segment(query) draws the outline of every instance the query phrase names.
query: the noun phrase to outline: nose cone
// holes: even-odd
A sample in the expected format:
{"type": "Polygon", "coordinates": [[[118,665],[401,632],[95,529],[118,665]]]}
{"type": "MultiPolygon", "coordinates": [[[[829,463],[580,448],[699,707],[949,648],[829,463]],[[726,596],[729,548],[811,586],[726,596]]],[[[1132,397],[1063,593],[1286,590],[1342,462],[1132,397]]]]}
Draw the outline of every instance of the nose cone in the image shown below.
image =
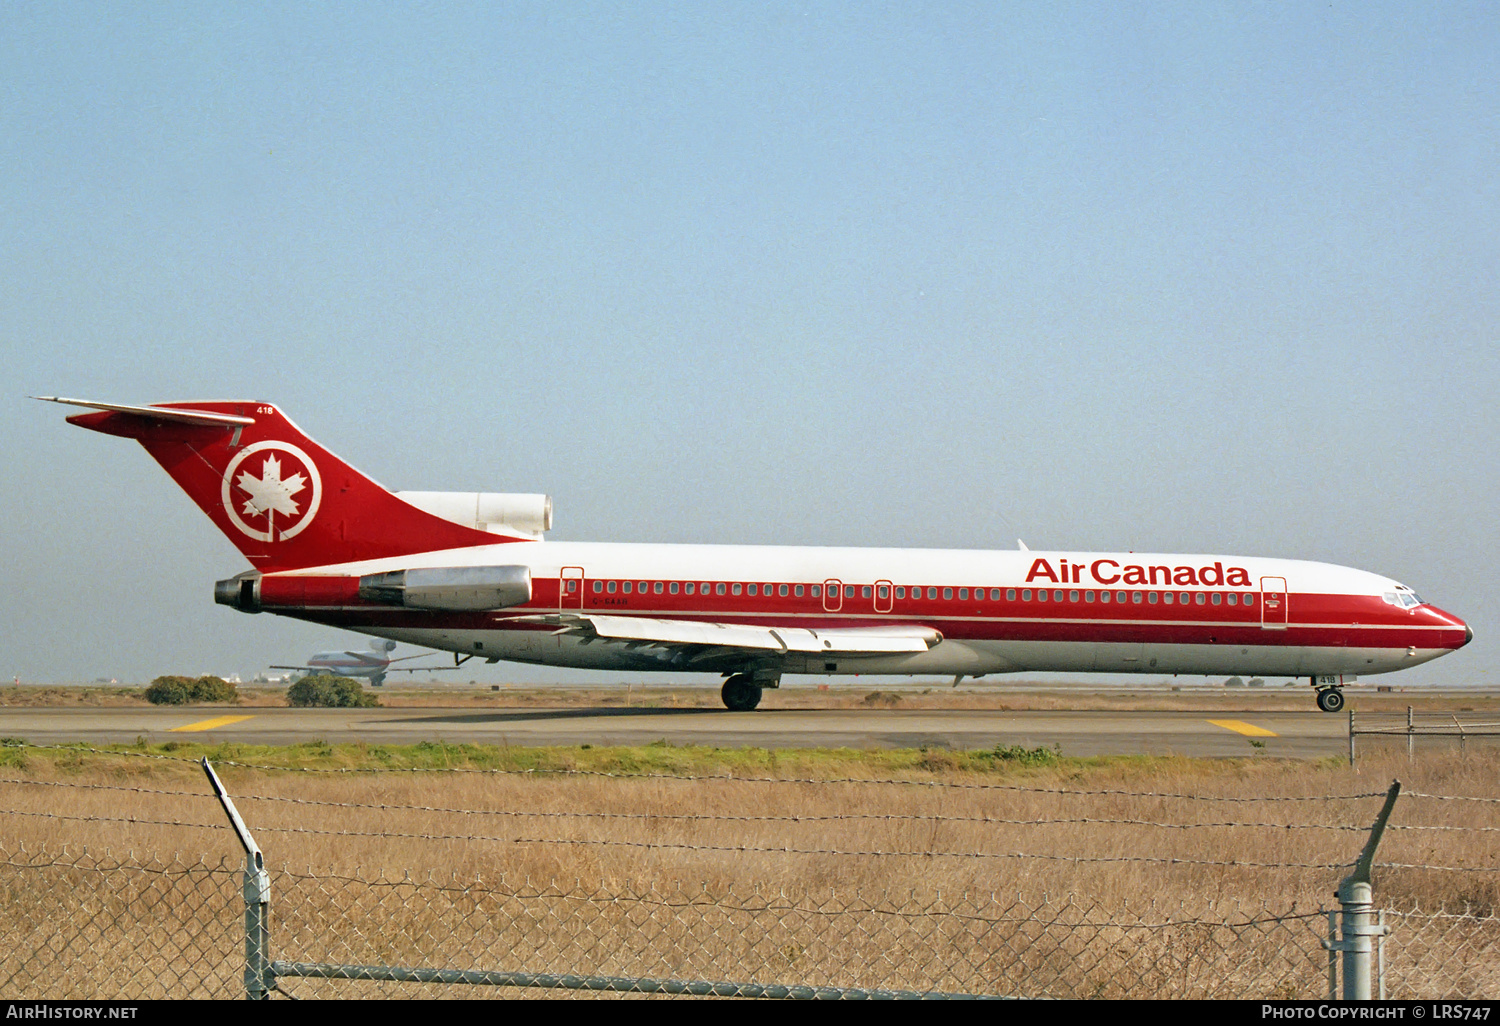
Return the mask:
{"type": "Polygon", "coordinates": [[[1438,634],[1439,639],[1435,647],[1449,651],[1454,651],[1467,645],[1473,640],[1473,630],[1466,622],[1457,616],[1431,605],[1424,605],[1421,610],[1428,614],[1427,623],[1443,629],[1438,634]]]}

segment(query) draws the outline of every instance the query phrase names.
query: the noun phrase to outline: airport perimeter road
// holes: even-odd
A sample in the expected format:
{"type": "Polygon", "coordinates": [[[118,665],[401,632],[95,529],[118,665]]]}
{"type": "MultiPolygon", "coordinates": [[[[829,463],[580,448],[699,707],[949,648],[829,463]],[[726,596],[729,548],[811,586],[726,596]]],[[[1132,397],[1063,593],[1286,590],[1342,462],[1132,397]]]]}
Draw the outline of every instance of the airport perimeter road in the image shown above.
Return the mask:
{"type": "Polygon", "coordinates": [[[130,743],[140,735],[155,743],[172,740],[258,744],[290,744],[313,741],[407,744],[433,740],[526,746],[565,745],[638,745],[660,740],[679,745],[888,748],[930,746],[977,750],[997,745],[1060,746],[1064,755],[1169,754],[1192,756],[1247,756],[1259,751],[1271,756],[1309,758],[1347,753],[1347,718],[1313,711],[1256,713],[1234,712],[899,710],[760,710],[743,714],[717,710],[653,708],[483,710],[426,708],[355,709],[203,708],[190,710],[148,708],[46,709],[11,708],[0,711],[0,733],[40,744],[69,742],[130,743]]]}

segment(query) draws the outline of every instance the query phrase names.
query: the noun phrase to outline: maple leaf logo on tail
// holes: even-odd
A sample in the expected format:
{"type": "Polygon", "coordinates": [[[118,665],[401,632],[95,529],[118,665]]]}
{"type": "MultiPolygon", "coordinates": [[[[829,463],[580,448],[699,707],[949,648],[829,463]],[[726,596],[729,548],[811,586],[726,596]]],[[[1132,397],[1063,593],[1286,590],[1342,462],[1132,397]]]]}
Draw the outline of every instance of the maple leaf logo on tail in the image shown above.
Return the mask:
{"type": "Polygon", "coordinates": [[[232,460],[225,470],[221,492],[223,507],[236,528],[251,538],[267,542],[287,540],[301,532],[315,517],[321,498],[321,484],[315,465],[304,451],[287,443],[266,441],[249,446],[232,460]]]}
{"type": "Polygon", "coordinates": [[[251,496],[244,503],[242,514],[257,515],[272,511],[292,516],[300,512],[292,496],[306,487],[306,478],[299,473],[282,480],[280,472],[280,462],[275,456],[268,456],[263,464],[261,478],[254,478],[247,472],[241,473],[236,485],[251,496]]]}

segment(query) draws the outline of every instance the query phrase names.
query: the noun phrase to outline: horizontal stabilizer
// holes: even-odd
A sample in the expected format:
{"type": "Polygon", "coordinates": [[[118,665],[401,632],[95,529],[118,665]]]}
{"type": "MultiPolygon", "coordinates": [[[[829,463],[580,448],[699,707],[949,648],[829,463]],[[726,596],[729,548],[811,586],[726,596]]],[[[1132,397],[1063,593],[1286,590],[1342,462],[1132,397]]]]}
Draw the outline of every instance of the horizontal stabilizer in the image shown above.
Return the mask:
{"type": "Polygon", "coordinates": [[[219,426],[230,427],[254,424],[255,420],[251,417],[202,410],[103,403],[62,397],[37,397],[32,398],[45,401],[115,413],[144,417],[158,420],[207,426],[219,426]]]}

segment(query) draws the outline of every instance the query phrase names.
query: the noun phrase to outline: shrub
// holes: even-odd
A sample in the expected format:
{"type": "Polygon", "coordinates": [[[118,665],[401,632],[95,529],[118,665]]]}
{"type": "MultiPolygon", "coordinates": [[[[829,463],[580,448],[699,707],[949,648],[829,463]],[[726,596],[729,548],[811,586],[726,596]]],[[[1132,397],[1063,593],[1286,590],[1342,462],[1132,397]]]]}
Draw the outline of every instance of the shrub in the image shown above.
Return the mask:
{"type": "Polygon", "coordinates": [[[165,675],[155,679],[145,691],[145,698],[153,704],[166,705],[180,705],[197,702],[229,703],[238,699],[236,686],[216,676],[205,675],[195,679],[183,676],[165,675]]]}
{"type": "Polygon", "coordinates": [[[378,698],[364,691],[360,681],[354,679],[321,674],[304,677],[288,688],[287,697],[288,705],[296,707],[375,707],[379,705],[378,698]]]}
{"type": "Polygon", "coordinates": [[[158,676],[148,687],[145,692],[146,699],[153,704],[164,705],[179,705],[188,703],[189,687],[192,681],[188,678],[179,676],[158,676]]]}
{"type": "Polygon", "coordinates": [[[1048,766],[1056,764],[1061,757],[1060,744],[1055,744],[1051,749],[1040,747],[1029,749],[1019,745],[1009,745],[997,744],[991,751],[978,753],[980,757],[1003,762],[1019,764],[1025,766],[1048,766]]]}

